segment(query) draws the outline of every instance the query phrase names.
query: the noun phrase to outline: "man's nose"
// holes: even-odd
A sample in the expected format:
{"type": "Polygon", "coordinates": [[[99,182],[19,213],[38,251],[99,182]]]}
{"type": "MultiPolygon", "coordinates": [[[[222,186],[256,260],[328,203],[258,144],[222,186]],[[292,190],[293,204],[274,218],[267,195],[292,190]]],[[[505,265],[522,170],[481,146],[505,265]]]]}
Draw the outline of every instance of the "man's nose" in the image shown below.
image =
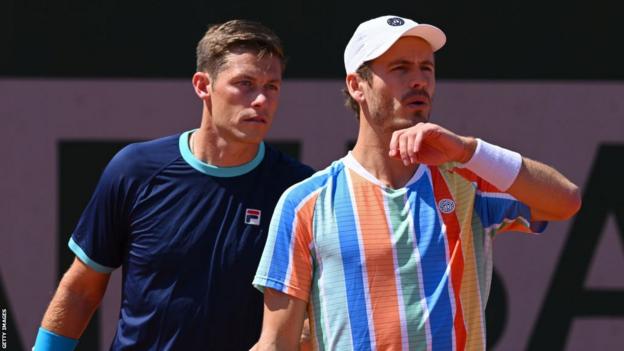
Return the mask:
{"type": "Polygon", "coordinates": [[[267,95],[264,92],[260,91],[255,97],[253,101],[252,102],[252,106],[257,107],[259,107],[264,105],[267,103],[268,99],[267,95]]]}

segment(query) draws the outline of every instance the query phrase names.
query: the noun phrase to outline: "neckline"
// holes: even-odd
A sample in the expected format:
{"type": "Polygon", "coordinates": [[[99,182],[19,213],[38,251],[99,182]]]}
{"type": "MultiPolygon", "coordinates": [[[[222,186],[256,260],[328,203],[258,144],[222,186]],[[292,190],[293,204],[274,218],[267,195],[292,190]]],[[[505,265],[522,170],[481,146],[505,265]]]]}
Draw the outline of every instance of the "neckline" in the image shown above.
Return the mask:
{"type": "Polygon", "coordinates": [[[207,175],[218,177],[234,177],[243,175],[253,170],[261,163],[264,158],[265,152],[265,148],[264,141],[260,143],[255,157],[247,163],[232,167],[221,167],[209,164],[202,161],[195,157],[190,150],[189,143],[189,136],[198,129],[194,129],[181,134],[179,138],[179,149],[184,161],[196,170],[207,175]]]}
{"type": "Polygon", "coordinates": [[[417,182],[425,173],[427,166],[421,163],[412,176],[404,186],[400,188],[394,188],[386,185],[378,179],[362,166],[353,155],[350,150],[347,155],[342,159],[345,165],[370,182],[382,188],[387,191],[393,191],[405,189],[411,185],[417,182]]]}

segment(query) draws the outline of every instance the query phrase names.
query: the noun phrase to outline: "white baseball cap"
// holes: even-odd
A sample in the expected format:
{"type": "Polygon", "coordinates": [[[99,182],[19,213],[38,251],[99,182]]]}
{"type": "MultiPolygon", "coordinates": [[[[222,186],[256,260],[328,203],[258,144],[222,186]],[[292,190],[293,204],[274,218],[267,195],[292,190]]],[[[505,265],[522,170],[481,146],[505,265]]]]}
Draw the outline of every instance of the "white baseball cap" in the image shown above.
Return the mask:
{"type": "Polygon", "coordinates": [[[360,24],[347,45],[344,54],[345,69],[347,74],[355,72],[364,63],[380,56],[384,53],[400,38],[404,36],[414,36],[419,37],[427,41],[431,46],[434,52],[443,47],[446,41],[446,37],[443,31],[436,27],[428,24],[421,24],[409,19],[391,15],[387,15],[369,20],[360,24]]]}

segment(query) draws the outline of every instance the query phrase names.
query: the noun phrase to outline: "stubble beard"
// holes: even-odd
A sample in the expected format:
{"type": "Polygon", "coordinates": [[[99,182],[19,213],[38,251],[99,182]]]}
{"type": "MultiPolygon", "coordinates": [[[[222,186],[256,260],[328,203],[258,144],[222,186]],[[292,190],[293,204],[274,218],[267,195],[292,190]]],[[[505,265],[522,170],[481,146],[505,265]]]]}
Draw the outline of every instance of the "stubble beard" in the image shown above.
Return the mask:
{"type": "Polygon", "coordinates": [[[384,132],[392,133],[394,131],[411,127],[419,123],[427,123],[430,119],[431,109],[419,110],[413,111],[407,116],[398,116],[397,114],[401,109],[401,105],[394,106],[395,103],[393,99],[389,99],[379,98],[371,107],[370,115],[373,123],[378,126],[382,126],[384,132]]]}

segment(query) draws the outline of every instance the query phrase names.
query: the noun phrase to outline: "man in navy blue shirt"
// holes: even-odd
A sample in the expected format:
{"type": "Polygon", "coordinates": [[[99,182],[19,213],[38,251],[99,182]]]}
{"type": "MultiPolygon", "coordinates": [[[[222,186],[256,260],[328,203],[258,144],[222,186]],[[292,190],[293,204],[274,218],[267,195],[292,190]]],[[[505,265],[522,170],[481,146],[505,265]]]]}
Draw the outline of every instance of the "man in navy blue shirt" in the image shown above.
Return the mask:
{"type": "Polygon", "coordinates": [[[248,350],[259,338],[262,315],[262,296],[250,284],[265,243],[269,221],[280,194],[291,185],[311,175],[312,170],[266,145],[262,141],[270,126],[277,107],[284,66],[284,57],[279,38],[269,29],[256,22],[233,20],[210,28],[197,46],[197,71],[191,79],[197,95],[203,103],[202,121],[198,129],[159,139],[130,145],[119,152],[108,165],[68,244],[77,257],[64,276],[44,316],[34,350],[72,350],[103,297],[111,272],[121,266],[123,270],[121,312],[111,350],[248,350]]]}

